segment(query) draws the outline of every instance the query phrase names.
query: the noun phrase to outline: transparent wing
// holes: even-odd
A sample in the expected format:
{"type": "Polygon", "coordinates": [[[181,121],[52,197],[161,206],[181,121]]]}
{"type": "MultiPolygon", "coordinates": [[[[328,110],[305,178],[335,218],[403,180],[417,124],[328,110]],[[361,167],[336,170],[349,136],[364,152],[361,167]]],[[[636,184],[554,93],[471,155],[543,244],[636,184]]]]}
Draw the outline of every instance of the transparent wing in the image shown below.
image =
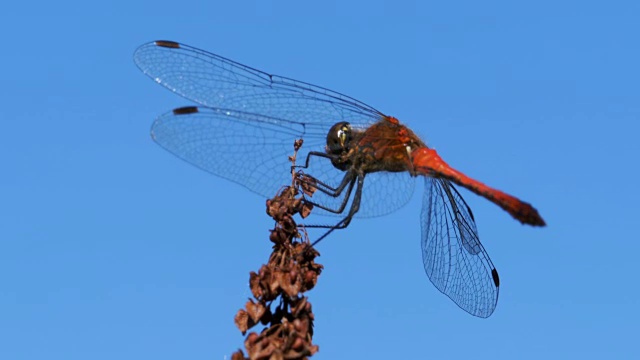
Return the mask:
{"type": "MultiPolygon", "coordinates": [[[[323,152],[328,131],[335,122],[348,121],[356,128],[365,128],[385,116],[373,108],[355,99],[321,87],[260,71],[214,54],[185,45],[167,41],[156,41],[140,46],[134,54],[134,61],[141,70],[159,84],[182,96],[206,106],[180,108],[159,117],[152,126],[152,136],[157,143],[180,158],[206,171],[240,184],[261,195],[271,197],[281,186],[290,183],[288,157],[292,152],[292,142],[302,137],[304,144],[298,158],[301,165],[309,151],[323,152]]],[[[370,174],[363,193],[363,200],[376,197],[377,201],[364,201],[358,216],[378,216],[394,211],[407,203],[412,194],[414,181],[406,174],[370,174]],[[380,195],[387,197],[387,201],[380,201],[380,195]]],[[[333,167],[327,159],[315,158],[311,163],[308,173],[331,184],[338,184],[344,174],[333,167]]],[[[332,207],[342,200],[316,194],[314,200],[332,207]]]]}
{"type": "MultiPolygon", "coordinates": [[[[309,151],[323,151],[325,141],[325,129],[317,124],[307,124],[282,120],[257,114],[236,111],[191,106],[176,109],[159,117],[152,125],[151,136],[161,146],[178,157],[206,171],[239,184],[258,194],[267,197],[273,196],[277,190],[283,186],[291,183],[289,156],[293,154],[293,142],[297,139],[303,139],[304,143],[298,155],[298,164],[303,164],[309,151]]],[[[367,176],[363,193],[363,201],[357,217],[368,217],[384,215],[405,205],[412,195],[415,181],[406,173],[376,173],[367,176]]],[[[336,169],[327,158],[313,157],[306,172],[330,184],[337,186],[345,173],[336,169]]],[[[313,201],[334,209],[338,208],[346,193],[336,199],[318,192],[313,197],[313,201]]],[[[313,214],[332,215],[317,207],[313,214]]]]}
{"type": "Polygon", "coordinates": [[[293,143],[296,139],[305,138],[309,130],[302,123],[285,122],[255,114],[200,107],[184,107],[162,115],[153,123],[151,131],[152,138],[161,146],[178,157],[208,172],[240,184],[263,196],[273,196],[280,187],[291,183],[290,164],[287,157],[293,154],[293,143]]]}
{"type": "MultiPolygon", "coordinates": [[[[366,175],[360,201],[359,210],[354,217],[360,218],[382,216],[395,211],[405,205],[412,197],[415,186],[415,177],[411,177],[408,172],[375,172],[366,175]]],[[[343,217],[348,213],[353,203],[356,187],[354,186],[351,195],[345,189],[341,195],[333,198],[317,190],[309,200],[334,210],[339,208],[346,199],[346,204],[342,213],[337,214],[325,211],[319,208],[314,209],[314,214],[343,217]]],[[[316,166],[310,166],[309,171],[304,171],[324,183],[336,188],[346,174],[340,171],[338,173],[328,159],[319,159],[322,163],[320,167],[316,166]]]]}
{"type": "Polygon", "coordinates": [[[269,74],[214,54],[186,45],[168,41],[154,41],[141,46],[134,52],[134,61],[141,70],[155,81],[170,90],[188,99],[208,107],[226,109],[258,114],[287,121],[324,126],[327,130],[338,121],[348,121],[354,125],[365,125],[380,120],[383,114],[371,107],[353,98],[321,87],[280,76],[269,74]]]}
{"type": "Polygon", "coordinates": [[[497,304],[499,289],[499,276],[488,255],[479,240],[472,212],[454,186],[448,180],[426,177],[421,218],[422,222],[422,243],[423,261],[426,273],[436,288],[453,300],[459,307],[473,315],[485,318],[492,314],[497,304]]]}

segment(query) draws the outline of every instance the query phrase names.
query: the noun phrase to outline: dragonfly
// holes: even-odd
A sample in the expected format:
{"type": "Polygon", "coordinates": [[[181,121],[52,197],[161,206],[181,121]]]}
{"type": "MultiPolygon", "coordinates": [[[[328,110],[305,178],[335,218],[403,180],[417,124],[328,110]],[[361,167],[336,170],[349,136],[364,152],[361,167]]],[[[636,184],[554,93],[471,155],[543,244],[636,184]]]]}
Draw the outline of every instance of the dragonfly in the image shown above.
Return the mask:
{"type": "Polygon", "coordinates": [[[500,283],[498,272],[480,241],[473,213],[455,186],[460,186],[496,204],[521,223],[533,226],[545,226],[545,222],[533,206],[515,197],[477,181],[450,166],[414,132],[399,121],[352,97],[312,84],[264,72],[212,53],[173,41],[160,40],[143,44],[134,52],[134,61],[144,74],[171,91],[198,104],[177,108],[158,117],[151,126],[151,138],[162,147],[183,160],[208,172],[241,185],[262,196],[269,197],[291,178],[288,156],[294,139],[304,139],[304,145],[297,155],[305,160],[303,168],[317,191],[312,201],[320,213],[342,217],[329,231],[347,227],[353,217],[372,217],[385,215],[402,207],[411,199],[417,177],[424,179],[425,186],[420,217],[423,264],[428,277],[436,288],[469,314],[485,318],[493,313],[497,305],[500,283]]]}

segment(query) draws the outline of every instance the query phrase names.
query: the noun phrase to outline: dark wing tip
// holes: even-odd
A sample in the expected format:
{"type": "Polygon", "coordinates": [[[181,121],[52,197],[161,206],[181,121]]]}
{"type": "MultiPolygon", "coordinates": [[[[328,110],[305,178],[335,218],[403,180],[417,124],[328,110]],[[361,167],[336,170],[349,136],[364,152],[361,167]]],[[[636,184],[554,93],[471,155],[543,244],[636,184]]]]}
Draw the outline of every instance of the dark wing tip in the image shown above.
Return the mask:
{"type": "Polygon", "coordinates": [[[180,44],[176,42],[172,41],[162,40],[158,40],[154,42],[157,46],[169,48],[180,48],[180,44]]]}
{"type": "Polygon", "coordinates": [[[498,274],[497,269],[493,268],[491,271],[491,276],[492,274],[493,281],[496,287],[499,287],[500,285],[499,275],[498,274]]]}
{"type": "Polygon", "coordinates": [[[194,106],[187,106],[183,107],[177,108],[173,110],[172,111],[174,115],[182,115],[191,114],[199,112],[199,111],[198,107],[194,106]]]}

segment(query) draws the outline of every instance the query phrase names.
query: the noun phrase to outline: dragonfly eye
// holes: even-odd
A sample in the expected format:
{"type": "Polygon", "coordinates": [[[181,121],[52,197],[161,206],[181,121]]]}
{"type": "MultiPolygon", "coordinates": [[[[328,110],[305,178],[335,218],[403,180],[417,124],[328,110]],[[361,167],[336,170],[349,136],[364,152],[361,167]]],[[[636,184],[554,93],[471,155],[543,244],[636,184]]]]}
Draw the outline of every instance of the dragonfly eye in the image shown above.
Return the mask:
{"type": "Polygon", "coordinates": [[[340,129],[339,131],[338,129],[338,134],[339,142],[343,147],[347,139],[347,133],[344,129],[340,129]]]}
{"type": "Polygon", "coordinates": [[[339,155],[348,150],[350,140],[352,136],[352,132],[350,124],[346,122],[339,122],[332,126],[332,127],[327,135],[326,151],[329,154],[339,155]]]}

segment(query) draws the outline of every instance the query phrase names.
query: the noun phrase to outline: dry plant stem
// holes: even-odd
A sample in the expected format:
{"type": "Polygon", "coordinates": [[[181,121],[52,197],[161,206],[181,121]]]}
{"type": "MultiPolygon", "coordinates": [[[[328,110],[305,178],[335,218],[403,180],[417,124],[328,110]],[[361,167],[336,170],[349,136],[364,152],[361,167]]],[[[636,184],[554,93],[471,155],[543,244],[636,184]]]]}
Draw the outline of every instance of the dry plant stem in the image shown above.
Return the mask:
{"type": "MultiPolygon", "coordinates": [[[[310,302],[303,294],[314,287],[323,267],[313,261],[320,254],[310,246],[305,234],[300,234],[298,226],[292,217],[298,213],[304,218],[311,211],[311,207],[305,204],[294,182],[291,186],[284,187],[275,197],[267,201],[267,212],[276,222],[276,226],[271,232],[269,239],[274,243],[272,253],[267,264],[263,265],[257,273],[250,272],[250,286],[254,299],[249,299],[244,309],[239,310],[235,317],[235,324],[243,334],[259,323],[266,326],[260,333],[252,332],[247,335],[244,343],[247,356],[240,349],[232,355],[232,360],[249,359],[306,359],[318,351],[318,346],[312,344],[313,326],[314,317],[310,302]]],[[[295,153],[289,160],[294,164],[297,151],[302,144],[300,140],[294,145],[295,153]]],[[[292,167],[292,182],[296,178],[292,167]]]]}

